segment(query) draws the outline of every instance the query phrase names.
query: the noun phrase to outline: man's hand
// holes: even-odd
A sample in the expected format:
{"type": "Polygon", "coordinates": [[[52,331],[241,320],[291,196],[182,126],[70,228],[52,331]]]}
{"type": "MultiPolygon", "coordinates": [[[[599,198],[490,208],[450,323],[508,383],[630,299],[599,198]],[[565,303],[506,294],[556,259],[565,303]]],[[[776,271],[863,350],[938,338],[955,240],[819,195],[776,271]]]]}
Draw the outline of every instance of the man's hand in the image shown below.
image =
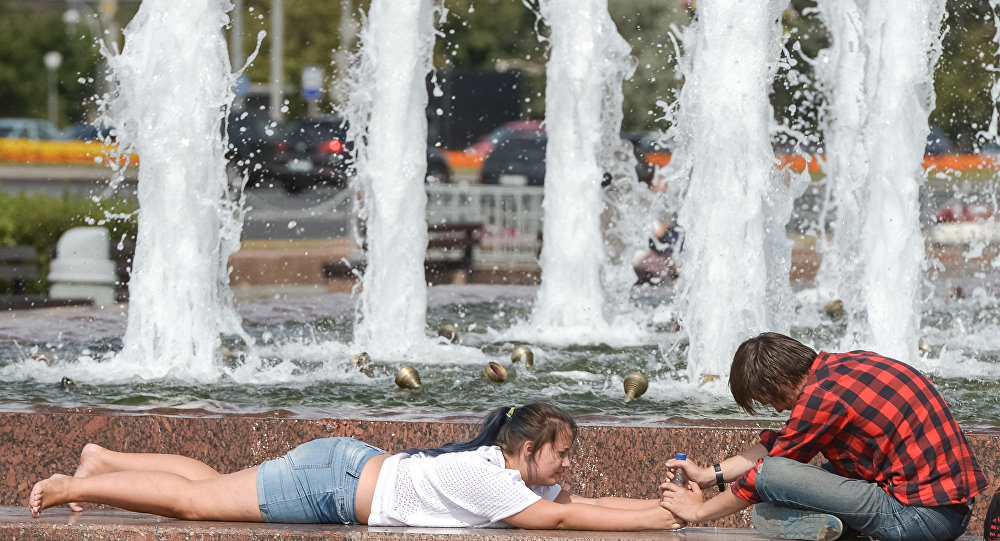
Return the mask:
{"type": "Polygon", "coordinates": [[[683,469],[688,479],[697,483],[700,488],[709,488],[716,485],[714,469],[707,467],[702,468],[692,461],[686,460],[669,459],[665,464],[668,468],[666,476],[668,482],[675,479],[674,469],[679,467],[683,469]]]}

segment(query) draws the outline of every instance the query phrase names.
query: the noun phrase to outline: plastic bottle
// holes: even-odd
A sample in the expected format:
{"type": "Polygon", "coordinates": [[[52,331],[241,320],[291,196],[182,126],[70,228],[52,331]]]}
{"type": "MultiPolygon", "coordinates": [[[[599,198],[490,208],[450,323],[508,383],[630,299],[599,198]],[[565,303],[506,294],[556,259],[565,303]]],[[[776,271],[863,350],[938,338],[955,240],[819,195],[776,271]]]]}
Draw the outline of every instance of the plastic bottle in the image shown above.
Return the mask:
{"type": "MultiPolygon", "coordinates": [[[[673,482],[674,484],[683,488],[686,488],[687,484],[686,472],[681,466],[673,468],[674,477],[673,482]]],[[[678,453],[674,456],[676,460],[686,460],[686,453],[678,453]]]]}

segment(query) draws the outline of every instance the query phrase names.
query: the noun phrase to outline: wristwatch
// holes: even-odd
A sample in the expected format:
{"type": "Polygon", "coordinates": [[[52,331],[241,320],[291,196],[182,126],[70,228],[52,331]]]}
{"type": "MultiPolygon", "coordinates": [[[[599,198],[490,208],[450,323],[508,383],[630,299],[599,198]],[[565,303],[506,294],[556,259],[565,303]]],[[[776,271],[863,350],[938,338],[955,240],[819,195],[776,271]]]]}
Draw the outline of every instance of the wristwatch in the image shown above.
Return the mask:
{"type": "Polygon", "coordinates": [[[722,469],[720,463],[714,463],[714,467],[718,490],[722,493],[726,488],[726,483],[725,485],[722,469]]]}

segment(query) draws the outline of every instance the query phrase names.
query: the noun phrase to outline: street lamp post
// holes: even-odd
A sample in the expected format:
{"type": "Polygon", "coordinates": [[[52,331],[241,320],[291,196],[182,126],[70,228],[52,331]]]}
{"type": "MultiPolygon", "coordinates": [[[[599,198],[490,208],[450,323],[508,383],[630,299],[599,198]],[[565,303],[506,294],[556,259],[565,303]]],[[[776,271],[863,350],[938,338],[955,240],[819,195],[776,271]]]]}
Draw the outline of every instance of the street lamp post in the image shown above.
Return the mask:
{"type": "Polygon", "coordinates": [[[57,85],[58,81],[57,72],[62,62],[62,55],[57,51],[48,51],[43,57],[43,62],[48,72],[48,117],[50,122],[58,128],[58,90],[57,85]]]}
{"type": "MultiPolygon", "coordinates": [[[[73,29],[82,21],[86,23],[89,28],[92,37],[95,43],[104,39],[104,34],[100,18],[86,3],[75,0],[67,0],[68,9],[63,15],[63,20],[67,27],[73,29]]],[[[97,73],[95,74],[97,94],[100,96],[107,92],[109,85],[106,79],[107,65],[103,55],[100,55],[97,66],[97,73]]]]}
{"type": "Polygon", "coordinates": [[[281,123],[283,102],[282,88],[284,84],[283,73],[283,55],[284,15],[283,0],[273,0],[271,18],[272,38],[270,76],[270,105],[269,114],[272,121],[281,123]]]}
{"type": "MultiPolygon", "coordinates": [[[[110,52],[117,53],[119,49],[118,44],[121,34],[117,22],[118,0],[99,0],[96,13],[86,0],[66,0],[67,10],[63,15],[63,20],[67,27],[74,27],[83,20],[88,26],[94,41],[102,43],[110,52]]],[[[96,77],[98,95],[102,95],[110,91],[111,85],[107,78],[107,62],[102,53],[99,61],[96,77]]]]}

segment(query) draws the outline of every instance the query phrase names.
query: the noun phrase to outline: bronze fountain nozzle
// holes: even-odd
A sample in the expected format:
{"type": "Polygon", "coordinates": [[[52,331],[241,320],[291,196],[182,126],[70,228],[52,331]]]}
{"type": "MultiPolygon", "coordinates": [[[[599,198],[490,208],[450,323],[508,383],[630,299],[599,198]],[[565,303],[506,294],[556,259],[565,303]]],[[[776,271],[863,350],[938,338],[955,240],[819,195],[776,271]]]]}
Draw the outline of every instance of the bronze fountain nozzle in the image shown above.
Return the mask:
{"type": "Polygon", "coordinates": [[[452,343],[457,343],[459,339],[458,331],[454,324],[446,324],[441,326],[438,330],[438,335],[447,339],[452,343]]]}
{"type": "Polygon", "coordinates": [[[631,372],[624,378],[623,383],[625,394],[625,402],[627,403],[643,395],[648,390],[648,379],[642,372],[631,372]]]}
{"type": "Polygon", "coordinates": [[[534,356],[532,350],[525,346],[518,346],[512,351],[511,360],[514,364],[523,360],[526,368],[530,368],[533,367],[533,362],[534,356]]]}
{"type": "Polygon", "coordinates": [[[487,366],[484,369],[483,374],[486,379],[492,382],[499,383],[503,383],[507,378],[507,371],[503,366],[495,362],[489,362],[487,366]]]}
{"type": "Polygon", "coordinates": [[[354,366],[361,368],[367,366],[371,361],[371,356],[366,352],[361,352],[361,353],[351,358],[350,363],[354,366]]]}
{"type": "Polygon", "coordinates": [[[699,386],[702,386],[712,382],[720,380],[720,376],[716,374],[708,374],[702,373],[699,378],[699,386]]]}
{"type": "Polygon", "coordinates": [[[845,313],[843,300],[836,299],[827,303],[824,308],[826,315],[832,320],[838,320],[844,317],[845,313]]]}
{"type": "Polygon", "coordinates": [[[400,388],[407,389],[414,389],[420,387],[421,383],[419,374],[416,369],[411,366],[406,366],[399,370],[395,378],[395,382],[400,388]]]}

